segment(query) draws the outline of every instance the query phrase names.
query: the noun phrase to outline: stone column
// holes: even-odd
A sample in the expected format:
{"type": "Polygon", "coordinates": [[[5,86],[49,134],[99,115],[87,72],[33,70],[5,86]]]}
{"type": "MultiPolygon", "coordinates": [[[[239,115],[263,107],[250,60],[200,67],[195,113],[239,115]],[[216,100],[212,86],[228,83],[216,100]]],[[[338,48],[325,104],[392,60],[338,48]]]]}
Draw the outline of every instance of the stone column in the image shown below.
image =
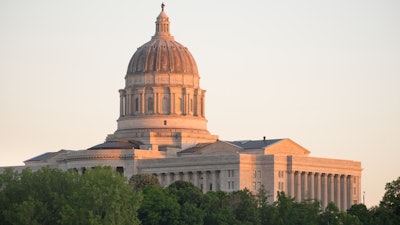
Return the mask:
{"type": "Polygon", "coordinates": [[[328,202],[332,201],[333,203],[334,201],[334,192],[335,188],[334,187],[334,174],[329,174],[329,195],[328,202]]]}
{"type": "Polygon", "coordinates": [[[348,206],[351,206],[353,203],[354,190],[354,186],[353,184],[354,178],[353,176],[349,176],[349,185],[348,200],[348,206]]]}
{"type": "Polygon", "coordinates": [[[125,95],[125,91],[124,89],[120,89],[119,91],[120,95],[120,116],[124,116],[125,115],[125,111],[124,108],[125,110],[124,101],[125,95]]]}
{"type": "Polygon", "coordinates": [[[202,171],[202,189],[203,193],[206,193],[208,189],[208,178],[207,171],[202,171]]]}
{"type": "Polygon", "coordinates": [[[126,115],[130,115],[130,91],[128,90],[126,95],[125,102],[125,107],[126,115]]]}
{"type": "Polygon", "coordinates": [[[324,172],[322,179],[323,186],[322,189],[323,193],[322,191],[322,203],[325,209],[326,205],[327,207],[328,199],[328,175],[325,173],[324,172]]]}
{"type": "Polygon", "coordinates": [[[316,173],[315,176],[316,180],[315,181],[315,199],[317,199],[321,201],[322,201],[321,192],[321,173],[316,173]]]}
{"type": "Polygon", "coordinates": [[[295,187],[294,184],[294,173],[295,172],[292,171],[288,172],[288,181],[289,195],[290,197],[294,197],[295,196],[294,187],[295,187]]]}
{"type": "Polygon", "coordinates": [[[301,197],[301,173],[302,172],[298,171],[296,173],[296,186],[295,184],[296,190],[295,195],[297,202],[301,202],[302,198],[301,197]]]}
{"type": "Polygon", "coordinates": [[[171,174],[170,173],[166,173],[165,178],[165,186],[169,186],[171,183],[171,174]]]}
{"type": "Polygon", "coordinates": [[[211,171],[212,181],[212,191],[216,191],[217,189],[217,171],[211,171]]]}
{"type": "Polygon", "coordinates": [[[341,177],[341,181],[342,187],[341,186],[342,194],[341,202],[342,204],[342,210],[346,210],[347,208],[347,177],[346,175],[342,175],[341,177]]]}
{"type": "Polygon", "coordinates": [[[184,115],[188,114],[187,113],[186,111],[187,107],[187,90],[188,89],[184,88],[182,90],[182,103],[180,103],[184,105],[182,106],[184,107],[180,106],[182,110],[181,109],[181,114],[184,115]]]}
{"type": "Polygon", "coordinates": [[[309,195],[310,199],[315,199],[315,189],[314,178],[315,174],[311,172],[309,174],[310,182],[309,189],[310,197],[309,195]]]}
{"type": "Polygon", "coordinates": [[[203,90],[201,93],[201,101],[200,99],[201,103],[201,108],[200,106],[201,110],[200,108],[201,112],[201,117],[205,117],[205,94],[203,90]]]}
{"type": "Polygon", "coordinates": [[[188,182],[189,181],[189,177],[188,172],[183,172],[183,175],[182,180],[188,182]]]}
{"type": "Polygon", "coordinates": [[[140,114],[143,115],[145,114],[145,88],[142,88],[140,92],[139,91],[140,95],[140,114]]]}
{"type": "Polygon", "coordinates": [[[340,202],[341,198],[341,187],[340,189],[341,184],[340,180],[340,176],[341,175],[337,174],[335,176],[335,196],[334,200],[336,205],[341,209],[341,200],[340,202]]]}
{"type": "Polygon", "coordinates": [[[199,174],[196,170],[194,173],[193,171],[193,182],[194,186],[198,187],[199,189],[199,174]]]}
{"type": "Polygon", "coordinates": [[[301,198],[302,200],[307,199],[309,199],[308,192],[308,172],[302,172],[302,179],[301,184],[302,194],[301,198]]]}

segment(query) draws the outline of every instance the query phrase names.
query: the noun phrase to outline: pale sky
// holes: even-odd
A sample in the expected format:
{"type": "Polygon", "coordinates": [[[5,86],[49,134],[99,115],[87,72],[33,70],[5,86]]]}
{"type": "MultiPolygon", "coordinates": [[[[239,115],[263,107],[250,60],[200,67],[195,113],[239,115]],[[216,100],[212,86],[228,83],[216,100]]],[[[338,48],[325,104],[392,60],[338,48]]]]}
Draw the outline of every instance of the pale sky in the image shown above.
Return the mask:
{"type": "MultiPolygon", "coordinates": [[[[400,0],[352,1],[339,0],[291,1],[213,1],[209,0],[199,1],[165,1],[167,14],[170,18],[172,36],[190,50],[198,65],[201,78],[201,87],[206,90],[206,114],[209,132],[220,136],[220,140],[235,140],[289,138],[311,151],[311,156],[361,161],[363,169],[362,185],[367,206],[377,205],[383,196],[385,183],[400,177],[400,0]]],[[[45,152],[53,152],[62,149],[85,149],[103,142],[106,136],[116,130],[119,110],[119,89],[124,88],[124,79],[128,63],[135,50],[150,39],[155,30],[155,21],[160,11],[161,1],[107,1],[1,0],[0,5],[0,135],[1,151],[0,166],[22,165],[23,161],[45,152]]]]}

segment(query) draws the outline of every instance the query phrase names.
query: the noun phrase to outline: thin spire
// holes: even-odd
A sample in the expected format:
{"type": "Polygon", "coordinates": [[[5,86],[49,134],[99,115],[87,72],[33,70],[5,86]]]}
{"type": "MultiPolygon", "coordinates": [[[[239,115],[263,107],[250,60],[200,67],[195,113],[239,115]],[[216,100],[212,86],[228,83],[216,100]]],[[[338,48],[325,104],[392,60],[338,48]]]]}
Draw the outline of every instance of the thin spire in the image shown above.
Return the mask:
{"type": "Polygon", "coordinates": [[[161,5],[162,11],[164,11],[164,7],[166,6],[164,3],[163,1],[161,5]]]}

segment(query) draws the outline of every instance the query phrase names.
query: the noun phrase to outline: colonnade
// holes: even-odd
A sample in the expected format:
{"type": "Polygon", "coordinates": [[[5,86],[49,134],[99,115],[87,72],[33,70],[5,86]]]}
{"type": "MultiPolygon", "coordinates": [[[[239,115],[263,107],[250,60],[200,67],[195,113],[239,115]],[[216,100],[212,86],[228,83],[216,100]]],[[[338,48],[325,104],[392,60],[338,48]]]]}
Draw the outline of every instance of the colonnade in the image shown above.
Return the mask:
{"type": "Polygon", "coordinates": [[[162,87],[155,87],[149,88],[141,87],[134,90],[128,89],[127,90],[123,89],[120,90],[120,116],[148,115],[149,114],[174,114],[191,115],[204,117],[204,92],[199,89],[175,88],[169,88],[165,89],[162,87]]]}
{"type": "Polygon", "coordinates": [[[345,210],[353,204],[359,202],[353,202],[359,198],[354,196],[359,195],[358,185],[355,184],[359,182],[359,178],[351,175],[336,174],[328,173],[318,173],[302,171],[290,171],[288,173],[287,192],[290,196],[295,198],[297,202],[301,202],[302,200],[313,199],[317,199],[321,201],[324,208],[328,202],[334,202],[341,210],[345,210]]]}
{"type": "Polygon", "coordinates": [[[168,186],[174,182],[179,180],[182,181],[186,181],[190,182],[195,186],[201,189],[205,193],[208,191],[212,191],[221,190],[221,180],[220,182],[221,174],[221,170],[207,170],[205,171],[198,171],[176,172],[169,172],[153,174],[157,177],[159,181],[162,186],[168,186]]]}

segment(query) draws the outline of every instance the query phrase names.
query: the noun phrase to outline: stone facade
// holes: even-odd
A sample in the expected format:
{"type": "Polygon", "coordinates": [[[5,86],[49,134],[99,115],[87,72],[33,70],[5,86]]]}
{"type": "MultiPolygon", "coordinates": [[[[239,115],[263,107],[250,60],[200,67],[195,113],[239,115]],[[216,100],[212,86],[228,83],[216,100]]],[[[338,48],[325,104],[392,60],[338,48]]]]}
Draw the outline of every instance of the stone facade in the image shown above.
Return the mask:
{"type": "Polygon", "coordinates": [[[207,129],[207,121],[205,117],[205,91],[200,88],[200,79],[195,61],[187,48],[175,41],[170,34],[169,19],[163,9],[156,21],[156,32],[152,39],[137,50],[130,61],[125,79],[125,88],[120,90],[120,113],[117,130],[112,134],[108,135],[105,142],[85,150],[64,150],[46,153],[25,161],[25,166],[14,168],[20,170],[26,167],[36,170],[44,166],[48,166],[65,170],[75,170],[82,173],[93,167],[106,165],[110,166],[128,178],[135,174],[155,174],[164,187],[177,180],[189,181],[204,192],[219,190],[230,192],[246,188],[256,193],[262,185],[271,195],[270,202],[275,201],[277,191],[283,191],[300,202],[309,199],[319,199],[325,207],[329,201],[333,201],[343,210],[360,201],[361,191],[361,163],[355,161],[310,157],[308,150],[289,139],[260,140],[244,141],[218,141],[218,136],[210,134],[207,129]]]}

